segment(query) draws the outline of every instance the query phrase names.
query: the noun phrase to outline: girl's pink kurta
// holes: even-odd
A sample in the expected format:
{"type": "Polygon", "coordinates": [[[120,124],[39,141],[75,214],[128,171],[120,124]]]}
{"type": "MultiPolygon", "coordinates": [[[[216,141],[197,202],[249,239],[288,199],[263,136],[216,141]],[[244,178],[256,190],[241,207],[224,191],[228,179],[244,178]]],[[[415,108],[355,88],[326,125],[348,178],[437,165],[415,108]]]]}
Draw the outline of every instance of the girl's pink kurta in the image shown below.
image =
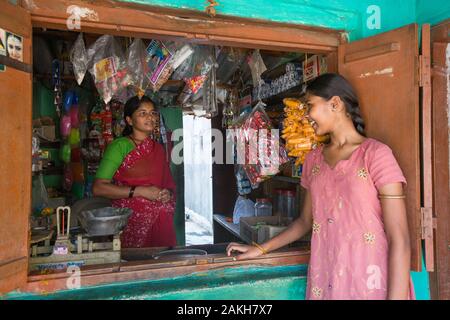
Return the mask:
{"type": "MultiPolygon", "coordinates": [[[[389,147],[376,140],[368,138],[354,151],[349,159],[339,161],[333,169],[325,162],[322,152],[323,147],[319,147],[308,154],[304,164],[301,185],[310,190],[312,201],[313,224],[311,246],[311,256],[308,273],[307,299],[386,299],[388,280],[388,243],[384,228],[382,210],[378,195],[377,188],[390,183],[406,182],[401,170],[389,147]]],[[[410,282],[410,298],[414,297],[411,280],[410,282]]]]}

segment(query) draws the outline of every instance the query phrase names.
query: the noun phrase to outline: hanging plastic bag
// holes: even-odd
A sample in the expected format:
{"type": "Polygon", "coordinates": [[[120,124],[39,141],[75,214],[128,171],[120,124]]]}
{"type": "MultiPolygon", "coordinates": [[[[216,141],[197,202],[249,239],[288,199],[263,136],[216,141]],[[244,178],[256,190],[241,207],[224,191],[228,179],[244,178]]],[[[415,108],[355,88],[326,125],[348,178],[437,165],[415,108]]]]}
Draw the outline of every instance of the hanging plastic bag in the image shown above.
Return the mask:
{"type": "Polygon", "coordinates": [[[60,150],[60,159],[65,163],[69,163],[71,159],[71,148],[69,143],[65,143],[60,150]]]}
{"type": "Polygon", "coordinates": [[[188,44],[187,44],[180,48],[182,49],[177,50],[174,56],[173,57],[173,69],[176,70],[190,57],[191,57],[194,52],[194,50],[192,46],[188,44]]]}
{"type": "Polygon", "coordinates": [[[202,88],[205,81],[211,68],[215,65],[215,63],[211,47],[205,46],[196,46],[192,55],[192,58],[189,62],[190,64],[187,69],[184,73],[184,80],[186,83],[186,87],[182,92],[190,92],[193,94],[195,94],[202,88]]]}
{"type": "Polygon", "coordinates": [[[71,129],[71,118],[69,114],[65,114],[61,119],[60,124],[60,133],[63,138],[65,138],[69,136],[71,129]]]}
{"type": "Polygon", "coordinates": [[[203,106],[205,111],[212,117],[216,116],[218,114],[217,101],[217,89],[216,72],[216,68],[212,67],[207,76],[205,82],[203,86],[203,106]]]}
{"type": "Polygon", "coordinates": [[[70,60],[73,65],[74,74],[77,81],[78,85],[81,85],[88,68],[88,63],[89,61],[88,56],[83,38],[83,34],[80,33],[72,48],[70,52],[70,60]]]}
{"type": "Polygon", "coordinates": [[[246,174],[252,185],[252,187],[278,173],[281,165],[289,161],[287,153],[284,146],[280,142],[278,134],[274,135],[272,131],[273,127],[269,118],[264,110],[264,104],[260,103],[254,108],[245,121],[239,131],[238,138],[238,148],[244,146],[246,150],[238,150],[238,154],[244,155],[244,159],[238,159],[240,163],[244,162],[243,167],[246,174]]]}
{"type": "Polygon", "coordinates": [[[154,92],[156,92],[167,82],[171,75],[173,71],[173,65],[174,47],[170,48],[170,46],[158,40],[152,40],[147,48],[147,65],[150,72],[148,75],[150,85],[154,92]]]}
{"type": "Polygon", "coordinates": [[[79,146],[80,142],[80,132],[79,128],[72,128],[69,135],[68,140],[71,146],[79,146]]]}
{"type": "Polygon", "coordinates": [[[48,206],[49,199],[47,190],[44,183],[43,176],[42,174],[41,174],[34,179],[33,178],[32,189],[32,204],[33,212],[41,212],[42,209],[48,206]]]}
{"type": "Polygon", "coordinates": [[[64,170],[63,182],[63,186],[64,190],[69,191],[72,189],[73,182],[74,182],[72,170],[70,165],[65,165],[64,170]]]}
{"type": "Polygon", "coordinates": [[[128,75],[127,64],[125,57],[120,47],[112,35],[104,35],[97,40],[88,50],[89,64],[89,70],[94,80],[96,88],[106,104],[115,96],[119,99],[123,99],[124,95],[122,94],[127,88],[130,83],[130,76],[128,75]]]}
{"type": "Polygon", "coordinates": [[[149,79],[147,76],[149,69],[147,63],[147,52],[144,44],[141,39],[135,39],[132,43],[128,49],[126,54],[127,64],[131,84],[135,87],[136,92],[139,97],[141,97],[144,95],[145,91],[149,85],[149,79]]]}
{"type": "Polygon", "coordinates": [[[266,67],[258,49],[253,51],[252,55],[249,55],[247,61],[251,71],[253,83],[254,87],[258,87],[261,81],[261,74],[268,69],[266,67]]]}
{"type": "Polygon", "coordinates": [[[236,224],[240,223],[240,218],[243,217],[251,217],[255,215],[255,211],[254,207],[255,203],[251,200],[244,197],[240,195],[237,199],[234,207],[233,216],[233,223],[236,224]]]}

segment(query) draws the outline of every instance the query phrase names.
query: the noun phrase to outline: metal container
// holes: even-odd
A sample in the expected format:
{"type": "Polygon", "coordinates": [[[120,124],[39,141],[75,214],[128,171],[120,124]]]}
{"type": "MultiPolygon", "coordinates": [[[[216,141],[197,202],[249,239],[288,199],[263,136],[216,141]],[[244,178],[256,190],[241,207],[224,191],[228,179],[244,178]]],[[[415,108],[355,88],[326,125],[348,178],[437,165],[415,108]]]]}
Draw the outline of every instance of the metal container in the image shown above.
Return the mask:
{"type": "Polygon", "coordinates": [[[177,258],[175,259],[182,258],[189,258],[200,255],[207,255],[207,253],[205,250],[197,249],[174,249],[172,250],[168,250],[162,251],[152,257],[156,259],[168,258],[166,259],[173,258],[177,258]]]}
{"type": "Polygon", "coordinates": [[[87,233],[88,236],[100,236],[113,235],[117,234],[124,229],[127,224],[129,216],[134,212],[128,208],[120,208],[106,207],[92,210],[83,211],[79,214],[78,219],[82,227],[87,233]]]}

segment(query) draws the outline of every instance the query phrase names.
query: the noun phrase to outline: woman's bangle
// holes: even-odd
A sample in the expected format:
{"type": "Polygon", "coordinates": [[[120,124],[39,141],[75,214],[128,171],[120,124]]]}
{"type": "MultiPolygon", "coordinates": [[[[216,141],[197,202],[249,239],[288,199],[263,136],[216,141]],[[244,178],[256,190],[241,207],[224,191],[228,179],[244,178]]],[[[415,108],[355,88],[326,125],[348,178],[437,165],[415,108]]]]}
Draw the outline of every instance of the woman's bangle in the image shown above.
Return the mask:
{"type": "Polygon", "coordinates": [[[404,199],[407,197],[404,195],[389,195],[379,194],[378,197],[380,199],[404,199]]]}
{"type": "Polygon", "coordinates": [[[262,246],[255,242],[252,242],[252,245],[257,248],[264,254],[268,254],[267,250],[265,250],[262,246]]]}
{"type": "Polygon", "coordinates": [[[132,186],[130,189],[129,194],[129,198],[132,198],[134,194],[134,192],[136,188],[136,186],[132,186]]]}

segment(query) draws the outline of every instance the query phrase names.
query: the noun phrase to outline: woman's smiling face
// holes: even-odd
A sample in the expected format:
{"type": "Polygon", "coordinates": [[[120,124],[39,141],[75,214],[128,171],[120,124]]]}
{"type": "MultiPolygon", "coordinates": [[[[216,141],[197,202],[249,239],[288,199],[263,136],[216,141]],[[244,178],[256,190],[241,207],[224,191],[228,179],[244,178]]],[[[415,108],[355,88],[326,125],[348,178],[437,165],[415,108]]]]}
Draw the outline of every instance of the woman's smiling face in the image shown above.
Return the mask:
{"type": "Polygon", "coordinates": [[[134,130],[138,130],[143,132],[150,133],[155,129],[157,121],[159,117],[159,112],[155,110],[154,105],[148,102],[143,102],[139,107],[132,115],[132,117],[127,117],[127,122],[132,125],[134,130]]]}
{"type": "Polygon", "coordinates": [[[308,93],[306,97],[306,102],[308,110],[308,116],[317,135],[324,135],[330,133],[332,130],[335,118],[335,115],[332,111],[332,104],[331,100],[328,101],[321,97],[308,93]]]}

